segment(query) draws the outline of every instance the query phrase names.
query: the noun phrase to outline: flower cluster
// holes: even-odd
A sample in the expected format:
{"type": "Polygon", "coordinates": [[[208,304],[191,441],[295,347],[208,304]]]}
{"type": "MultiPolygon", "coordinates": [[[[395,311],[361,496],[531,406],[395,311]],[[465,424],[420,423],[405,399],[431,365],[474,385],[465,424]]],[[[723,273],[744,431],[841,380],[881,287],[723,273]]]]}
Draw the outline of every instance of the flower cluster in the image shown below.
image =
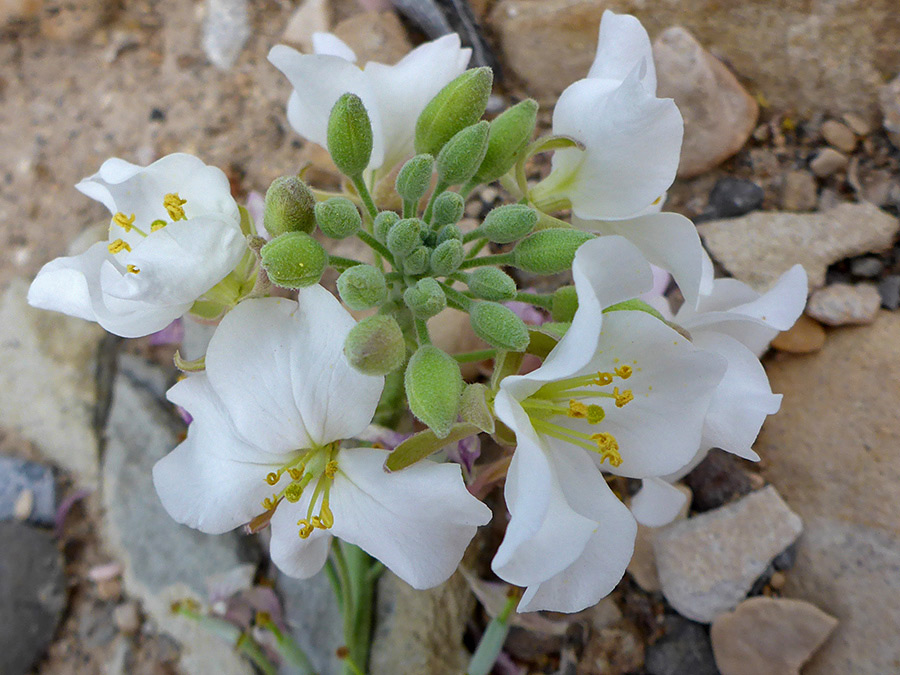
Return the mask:
{"type": "Polygon", "coordinates": [[[755,460],[752,445],[766,416],[780,407],[758,358],[778,331],[789,328],[804,308],[808,281],[798,265],[762,296],[732,278],[714,280],[711,263],[690,220],[661,210],[679,161],[683,122],[673,100],[658,98],[649,37],[635,17],[604,13],[596,57],[589,74],[566,88],[553,111],[551,132],[533,141],[539,106],[526,99],[489,121],[483,120],[493,81],[489,68],[466,69],[470,54],[453,35],[420,46],[395,65],[357,64],[354,52],[333,35],[316,34],[314,55],[277,45],[268,57],[293,85],[286,118],[301,136],[328,149],[344,180],[341,194],[319,192],[294,174],[277,179],[267,191],[262,223],[233,201],[224,174],[189,155],[169,155],[144,168],[113,158],[77,188],[110,209],[109,237],[80,255],[54,260],[41,269],[28,294],[31,304],[97,322],[125,338],[152,334],[186,313],[219,323],[203,360],[178,364],[187,374],[167,395],[193,417],[185,440],[154,467],[153,478],[162,503],[176,521],[212,534],[243,526],[271,529],[271,558],[286,574],[309,578],[325,565],[336,538],[361,548],[417,589],[435,586],[452,575],[477,530],[492,514],[479,499],[492,484],[503,482],[509,525],[491,564],[496,576],[524,590],[517,609],[574,612],[596,603],[619,583],[633,551],[637,522],[658,526],[674,518],[685,498],[672,484],[715,447],[755,460]],[[449,307],[467,313],[473,330],[489,348],[451,355],[432,344],[428,321],[449,307]],[[472,229],[461,223],[469,193],[497,180],[517,202],[493,209],[472,229]],[[543,294],[520,289],[516,271],[537,275],[571,274],[572,283],[543,294]],[[686,301],[675,314],[654,286],[654,266],[671,274],[686,301]],[[323,239],[357,238],[370,253],[363,261],[328,254],[323,239]],[[491,435],[506,453],[490,466],[477,463],[479,434],[491,435]],[[474,360],[494,369],[488,382],[465,382],[458,364],[474,360]],[[540,153],[552,153],[552,169],[540,182],[528,182],[528,162],[540,153]],[[526,324],[510,302],[536,308],[551,318],[542,324],[526,324]],[[642,479],[642,488],[632,497],[613,490],[616,477],[642,479]],[[336,295],[319,283],[328,267],[337,271],[336,295]]]}

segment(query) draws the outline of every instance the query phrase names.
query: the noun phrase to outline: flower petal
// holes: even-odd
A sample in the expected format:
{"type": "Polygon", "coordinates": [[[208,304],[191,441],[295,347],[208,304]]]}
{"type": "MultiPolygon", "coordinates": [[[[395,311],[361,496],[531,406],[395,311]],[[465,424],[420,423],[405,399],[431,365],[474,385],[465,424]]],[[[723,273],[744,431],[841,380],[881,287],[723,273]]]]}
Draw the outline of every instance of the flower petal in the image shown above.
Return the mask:
{"type": "Polygon", "coordinates": [[[307,509],[312,492],[308,489],[301,500],[295,504],[283,501],[276,510],[270,522],[272,533],[270,544],[270,557],[277,567],[284,573],[291,577],[305,579],[313,576],[321,570],[324,565],[328,555],[333,536],[329,530],[314,529],[307,539],[300,539],[298,520],[306,517],[307,509]]]}
{"type": "Polygon", "coordinates": [[[325,32],[313,32],[312,39],[313,52],[318,55],[326,55],[339,57],[351,63],[356,63],[357,57],[352,48],[334,34],[325,32]]]}
{"type": "Polygon", "coordinates": [[[85,252],[76,256],[57,258],[45,264],[40,270],[29,288],[27,299],[30,306],[62,313],[91,321],[96,321],[92,298],[99,296],[99,272],[101,264],[108,258],[107,243],[101,242],[93,245],[85,252]]]}
{"type": "Polygon", "coordinates": [[[639,523],[648,527],[661,527],[673,521],[687,502],[687,495],[676,488],[668,482],[659,478],[647,478],[642,481],[642,487],[631,500],[631,512],[639,523]]]}
{"type": "Polygon", "coordinates": [[[652,93],[656,93],[656,76],[650,39],[646,31],[636,17],[624,14],[616,14],[609,10],[605,10],[601,19],[596,56],[587,77],[623,81],[637,65],[644,63],[646,67],[641,82],[646,91],[652,93]]]}

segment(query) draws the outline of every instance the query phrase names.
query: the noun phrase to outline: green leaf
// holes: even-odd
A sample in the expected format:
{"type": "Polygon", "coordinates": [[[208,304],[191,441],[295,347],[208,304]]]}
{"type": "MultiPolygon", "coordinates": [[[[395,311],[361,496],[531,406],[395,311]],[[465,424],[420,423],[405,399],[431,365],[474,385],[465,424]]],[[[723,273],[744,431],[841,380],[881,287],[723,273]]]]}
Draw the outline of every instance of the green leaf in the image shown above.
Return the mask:
{"type": "Polygon", "coordinates": [[[423,344],[411,358],[407,367],[404,381],[410,410],[418,419],[424,423],[440,438],[447,436],[457,417],[459,406],[459,400],[464,384],[458,363],[445,352],[430,344],[423,344]]]}
{"type": "Polygon", "coordinates": [[[487,400],[489,390],[485,385],[478,383],[466,385],[461,397],[459,415],[464,422],[471,424],[488,433],[493,433],[495,426],[494,418],[487,400]]]}
{"type": "Polygon", "coordinates": [[[481,429],[477,425],[466,423],[457,423],[452,426],[445,437],[440,438],[430,429],[421,432],[411,437],[396,447],[390,454],[384,464],[385,470],[389,472],[401,470],[425,458],[443,448],[451,444],[479,433],[481,429]]]}

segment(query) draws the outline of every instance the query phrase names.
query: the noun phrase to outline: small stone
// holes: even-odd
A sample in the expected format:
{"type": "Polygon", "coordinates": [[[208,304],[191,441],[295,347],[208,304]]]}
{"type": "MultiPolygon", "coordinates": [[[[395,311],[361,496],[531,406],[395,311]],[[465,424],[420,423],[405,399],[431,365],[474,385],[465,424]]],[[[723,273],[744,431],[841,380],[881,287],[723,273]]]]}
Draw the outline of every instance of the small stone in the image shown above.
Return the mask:
{"type": "Polygon", "coordinates": [[[821,126],[821,133],[824,138],[831,146],[844,153],[851,153],[856,148],[857,140],[855,133],[849,127],[842,123],[834,120],[828,120],[821,126]]]}
{"type": "Polygon", "coordinates": [[[810,168],[816,176],[823,178],[827,177],[846,168],[849,160],[847,156],[829,147],[827,147],[820,150],[813,160],[810,163],[810,168]]]}
{"type": "MultiPolygon", "coordinates": [[[[627,570],[637,584],[647,593],[658,592],[661,588],[656,563],[653,542],[656,536],[663,528],[653,528],[638,523],[633,555],[628,565],[627,570]]],[[[690,488],[677,482],[674,486],[685,494],[687,498],[675,521],[686,519],[692,503],[692,494],[690,488]]]]}
{"type": "Polygon", "coordinates": [[[695,621],[710,622],[723,612],[733,608],[744,598],[756,579],[766,571],[773,558],[796,540],[802,529],[801,519],[790,510],[773,487],[766,487],[724,507],[672,524],[659,533],[654,542],[658,571],[663,593],[672,606],[682,615],[695,621]]]}
{"type": "Polygon", "coordinates": [[[141,620],[139,608],[137,603],[133,601],[129,601],[116,606],[113,613],[113,617],[115,624],[119,631],[125,634],[130,635],[137,633],[141,626],[141,620]]]}
{"type": "Polygon", "coordinates": [[[12,457],[0,456],[0,521],[13,517],[19,520],[29,520],[34,523],[50,526],[54,524],[56,505],[54,476],[52,470],[46,466],[12,457]]]}
{"type": "Polygon", "coordinates": [[[777,591],[782,589],[787,581],[787,577],[785,573],[780,571],[777,571],[772,574],[768,584],[772,587],[771,588],[777,591]]]}
{"type": "Polygon", "coordinates": [[[879,93],[879,102],[883,118],[883,127],[886,130],[891,141],[896,147],[900,147],[900,75],[880,88],[879,93]]]}
{"type": "Polygon", "coordinates": [[[837,625],[837,620],[809,603],[794,599],[757,597],[742,602],[734,612],[723,614],[711,625],[711,638],[716,664],[723,675],[799,675],[802,666],[822,644],[837,625]]]}
{"type": "Polygon", "coordinates": [[[13,515],[16,520],[23,521],[29,519],[34,509],[35,498],[32,490],[26,488],[19,493],[13,508],[13,515]]]}
{"type": "Polygon", "coordinates": [[[900,305],[900,275],[888,275],[882,279],[877,288],[881,298],[882,307],[891,310],[896,310],[900,305]]]}
{"type": "Polygon", "coordinates": [[[771,346],[780,351],[798,354],[812,353],[818,351],[824,346],[826,339],[826,333],[823,327],[817,322],[805,315],[801,315],[795,323],[789,330],[782,332],[772,341],[771,346]]]}
{"type": "Polygon", "coordinates": [[[875,319],[881,304],[881,297],[877,287],[870,283],[849,284],[843,283],[836,283],[813,292],[807,304],[806,313],[811,317],[827,325],[834,326],[871,323],[875,319]]]}
{"type": "Polygon", "coordinates": [[[844,123],[858,136],[866,136],[871,133],[872,129],[868,121],[863,117],[854,113],[847,113],[843,115],[844,123]]]}
{"type": "Polygon", "coordinates": [[[282,35],[282,40],[286,43],[298,47],[306,53],[313,53],[312,35],[317,32],[328,32],[331,27],[332,16],[330,3],[326,0],[304,0],[296,9],[289,20],[282,35]]]}
{"type": "Polygon", "coordinates": [[[105,0],[44,0],[41,10],[40,23],[40,31],[43,36],[50,39],[66,42],[77,42],[89,37],[101,23],[110,11],[110,4],[105,0]]]}
{"type": "Polygon", "coordinates": [[[626,627],[611,627],[592,632],[578,663],[576,675],[623,675],[639,671],[644,664],[645,656],[643,641],[634,631],[626,627]]]}
{"type": "Polygon", "coordinates": [[[680,617],[671,615],[666,617],[664,622],[665,634],[655,642],[647,646],[646,653],[645,669],[649,675],[719,675],[715,662],[707,627],[680,617]]]}
{"type": "Polygon", "coordinates": [[[746,91],[724,64],[703,48],[688,30],[680,26],[674,26],[662,32],[653,43],[653,50],[658,82],[658,97],[673,97],[682,114],[685,124],[681,158],[678,173],[680,177],[696,176],[716,166],[736,153],[745,143],[755,128],[759,110],[757,102],[746,91]]]}
{"type": "Polygon", "coordinates": [[[99,580],[96,584],[96,589],[97,597],[104,601],[116,600],[122,595],[122,584],[120,579],[115,578],[99,580]]]}
{"type": "Polygon", "coordinates": [[[684,481],[693,493],[692,507],[699,512],[704,512],[721,506],[751,492],[751,483],[748,475],[740,465],[737,457],[714,447],[703,461],[684,477],[684,481]]]}
{"type": "Polygon", "coordinates": [[[881,259],[873,256],[867,256],[853,259],[850,263],[850,270],[853,275],[859,277],[871,278],[878,277],[884,269],[884,264],[881,259]]]}
{"type": "Polygon", "coordinates": [[[410,51],[411,46],[399,17],[393,12],[364,12],[351,17],[339,23],[334,29],[334,34],[352,48],[358,59],[358,64],[362,65],[370,61],[388,64],[394,64],[410,51]]]}
{"type": "Polygon", "coordinates": [[[249,12],[247,0],[206,0],[206,14],[203,26],[203,48],[210,62],[221,70],[229,70],[238,59],[250,34],[249,12]]]}
{"type": "Polygon", "coordinates": [[[784,210],[796,212],[811,211],[817,207],[817,185],[814,176],[806,170],[795,170],[785,174],[782,188],[781,205],[784,210]]]}
{"type": "Polygon", "coordinates": [[[765,194],[762,188],[752,181],[733,177],[724,177],[717,181],[710,193],[708,206],[704,215],[711,219],[728,218],[741,216],[758,209],[762,206],[765,194]]]}

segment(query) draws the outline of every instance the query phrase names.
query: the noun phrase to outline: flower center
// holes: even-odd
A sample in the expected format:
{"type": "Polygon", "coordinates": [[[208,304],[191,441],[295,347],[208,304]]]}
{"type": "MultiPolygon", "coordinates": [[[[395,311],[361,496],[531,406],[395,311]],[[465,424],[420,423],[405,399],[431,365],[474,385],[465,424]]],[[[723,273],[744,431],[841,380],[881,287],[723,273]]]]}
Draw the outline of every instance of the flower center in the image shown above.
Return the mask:
{"type": "Polygon", "coordinates": [[[608,390],[617,378],[624,381],[633,375],[633,367],[628,365],[615,366],[612,372],[600,371],[596,373],[547,383],[521,403],[537,432],[580,446],[598,454],[613,467],[621,465],[622,461],[617,440],[614,435],[608,432],[586,433],[552,420],[561,417],[585,421],[590,425],[599,425],[604,419],[607,411],[595,401],[606,399],[618,408],[622,408],[634,399],[633,391],[615,386],[608,390]]]}
{"type": "MultiPolygon", "coordinates": [[[[163,199],[163,205],[172,221],[185,220],[186,216],[183,207],[188,201],[180,198],[177,193],[167,193],[163,199]]],[[[141,237],[147,237],[147,233],[135,225],[136,214],[127,215],[122,212],[116,212],[112,218],[112,224],[121,228],[127,233],[134,231],[141,237]]],[[[133,249],[130,244],[121,238],[117,238],[108,244],[109,254],[116,255],[123,252],[129,252],[133,249]]],[[[150,228],[151,233],[164,227],[168,224],[165,220],[159,219],[152,222],[150,228]]],[[[126,268],[127,273],[138,274],[141,270],[130,263],[126,268]]]]}

